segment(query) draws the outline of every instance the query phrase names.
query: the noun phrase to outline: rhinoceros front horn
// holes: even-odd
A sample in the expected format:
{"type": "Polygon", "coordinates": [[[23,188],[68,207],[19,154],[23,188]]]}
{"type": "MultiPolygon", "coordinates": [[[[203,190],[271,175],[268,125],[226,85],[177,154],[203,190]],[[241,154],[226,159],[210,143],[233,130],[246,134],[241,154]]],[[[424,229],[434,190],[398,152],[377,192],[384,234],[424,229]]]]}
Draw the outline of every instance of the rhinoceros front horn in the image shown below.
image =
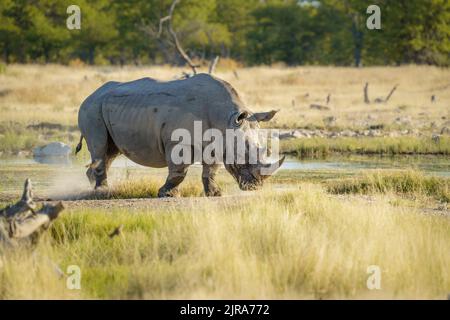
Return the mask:
{"type": "Polygon", "coordinates": [[[284,156],[275,162],[270,164],[263,164],[260,170],[260,174],[262,179],[265,179],[271,176],[275,171],[279,169],[283,163],[285,159],[285,156],[284,156]]]}

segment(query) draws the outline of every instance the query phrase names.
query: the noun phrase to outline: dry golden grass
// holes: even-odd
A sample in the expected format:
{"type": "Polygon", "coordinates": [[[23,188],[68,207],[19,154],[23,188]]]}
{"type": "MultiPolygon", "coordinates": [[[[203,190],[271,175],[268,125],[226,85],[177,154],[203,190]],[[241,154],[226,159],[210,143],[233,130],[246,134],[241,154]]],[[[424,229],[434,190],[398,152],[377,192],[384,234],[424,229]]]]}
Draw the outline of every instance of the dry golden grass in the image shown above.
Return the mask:
{"type": "Polygon", "coordinates": [[[5,299],[16,298],[150,298],[154,299],[181,298],[193,299],[204,298],[428,298],[445,299],[450,289],[450,224],[447,217],[422,215],[413,207],[394,206],[387,201],[368,202],[362,199],[343,201],[329,195],[319,185],[301,184],[296,191],[280,192],[268,190],[257,193],[254,197],[230,198],[220,202],[206,201],[191,205],[129,211],[121,209],[110,210],[74,209],[63,214],[39,246],[35,255],[20,252],[4,256],[4,268],[0,269],[0,297],[5,299]],[[81,290],[69,290],[66,286],[66,277],[59,278],[49,260],[59,265],[64,272],[70,264],[81,267],[81,290]],[[366,283],[369,276],[366,268],[375,264],[381,268],[381,290],[368,290],[366,283]],[[111,240],[107,235],[119,225],[123,225],[123,234],[111,240]]]}
{"type": "MultiPolygon", "coordinates": [[[[360,69],[335,67],[301,67],[291,68],[279,66],[270,67],[236,68],[237,79],[232,69],[220,68],[220,64],[215,75],[231,83],[237,90],[246,104],[255,111],[278,108],[282,110],[273,125],[284,127],[324,126],[323,117],[332,116],[337,117],[336,126],[343,128],[358,128],[376,124],[428,130],[433,122],[437,128],[447,125],[450,118],[450,70],[427,66],[373,67],[360,69]],[[363,104],[363,86],[366,81],[370,83],[369,92],[372,101],[377,97],[385,97],[395,84],[400,85],[388,104],[363,104]],[[330,111],[310,110],[311,103],[324,104],[328,94],[331,94],[330,111]],[[430,103],[431,95],[436,95],[437,103],[430,103]],[[400,117],[400,125],[394,121],[400,117]]],[[[0,102],[1,122],[10,121],[28,124],[46,121],[64,124],[76,125],[77,113],[80,103],[91,93],[105,82],[110,80],[127,81],[143,77],[152,77],[163,80],[170,80],[180,75],[185,69],[166,66],[144,67],[73,67],[54,65],[9,65],[0,77],[0,102]]]]}
{"type": "Polygon", "coordinates": [[[420,129],[421,125],[428,126],[435,120],[437,127],[450,119],[450,70],[430,67],[407,66],[397,68],[391,67],[365,68],[361,69],[349,68],[306,67],[291,69],[275,69],[263,68],[249,69],[242,72],[241,80],[235,84],[238,90],[243,93],[244,99],[248,104],[258,110],[271,106],[278,107],[282,110],[277,121],[281,125],[292,127],[312,125],[324,126],[323,118],[327,116],[333,116],[337,117],[336,126],[343,128],[357,128],[375,124],[382,124],[387,127],[392,126],[397,118],[402,117],[410,118],[411,123],[405,127],[420,129]],[[380,97],[385,97],[396,83],[400,85],[388,104],[372,104],[368,105],[363,102],[363,87],[365,82],[370,82],[369,93],[371,100],[380,97]],[[327,94],[331,94],[330,111],[311,110],[308,106],[312,103],[325,105],[327,94]],[[430,103],[431,94],[436,94],[438,101],[435,105],[430,103]],[[441,118],[446,115],[446,119],[441,118]]]}

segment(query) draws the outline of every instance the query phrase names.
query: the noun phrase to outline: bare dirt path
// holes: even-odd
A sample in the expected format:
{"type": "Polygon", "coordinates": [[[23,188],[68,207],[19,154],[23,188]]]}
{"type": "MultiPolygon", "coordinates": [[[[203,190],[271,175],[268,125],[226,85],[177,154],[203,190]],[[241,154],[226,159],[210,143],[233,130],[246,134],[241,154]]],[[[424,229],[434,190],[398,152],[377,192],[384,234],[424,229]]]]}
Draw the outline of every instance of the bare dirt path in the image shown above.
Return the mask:
{"type": "MultiPolygon", "coordinates": [[[[34,196],[36,202],[46,202],[55,203],[62,200],[68,210],[79,209],[90,209],[113,210],[121,209],[134,210],[171,209],[192,209],[205,204],[230,204],[230,200],[235,204],[238,202],[244,202],[250,199],[256,195],[258,191],[249,191],[225,195],[218,197],[185,197],[163,198],[143,198],[121,199],[87,199],[55,198],[49,198],[48,195],[38,194],[34,196]]],[[[340,201],[345,202],[358,200],[367,205],[372,205],[381,200],[376,195],[330,195],[329,196],[340,201]]],[[[418,209],[422,213],[428,215],[437,215],[450,217],[450,206],[439,204],[434,205],[428,204],[422,207],[407,206],[418,209]]],[[[8,192],[0,192],[0,202],[7,203],[11,203],[17,200],[20,196],[20,194],[8,192]]],[[[282,192],[290,189],[289,187],[281,190],[277,190],[274,192],[282,192]]]]}
{"type": "MultiPolygon", "coordinates": [[[[225,204],[231,200],[238,201],[249,199],[256,194],[252,192],[239,193],[241,194],[224,195],[220,197],[185,197],[163,198],[142,198],[120,199],[74,199],[70,197],[64,198],[52,198],[47,195],[37,194],[33,197],[37,203],[41,202],[54,203],[62,201],[69,210],[74,209],[119,209],[140,210],[145,209],[194,208],[200,205],[210,203],[221,203],[225,204]]],[[[0,202],[7,203],[11,203],[19,199],[21,194],[0,192],[0,202]]]]}
{"type": "Polygon", "coordinates": [[[188,197],[166,198],[150,198],[128,199],[118,199],[96,200],[75,200],[63,201],[68,208],[75,209],[112,209],[142,210],[149,209],[167,209],[172,208],[176,209],[183,208],[195,208],[196,206],[210,202],[215,203],[226,202],[233,198],[244,198],[237,196],[224,196],[220,197],[211,198],[201,197],[188,197]]]}

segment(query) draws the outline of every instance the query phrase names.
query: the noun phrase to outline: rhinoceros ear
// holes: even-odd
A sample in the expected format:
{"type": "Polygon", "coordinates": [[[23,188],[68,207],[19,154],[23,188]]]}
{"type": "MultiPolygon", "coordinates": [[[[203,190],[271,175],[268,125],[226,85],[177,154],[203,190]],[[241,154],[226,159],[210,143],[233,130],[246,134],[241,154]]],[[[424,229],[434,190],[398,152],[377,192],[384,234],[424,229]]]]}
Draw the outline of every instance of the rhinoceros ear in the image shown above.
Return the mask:
{"type": "Polygon", "coordinates": [[[254,113],[253,115],[258,122],[265,122],[269,121],[274,117],[276,113],[280,111],[281,110],[272,110],[268,112],[266,112],[254,113]]]}
{"type": "Polygon", "coordinates": [[[249,117],[249,113],[246,111],[242,111],[244,112],[239,113],[235,119],[235,123],[238,125],[241,125],[243,121],[244,120],[249,117]]]}

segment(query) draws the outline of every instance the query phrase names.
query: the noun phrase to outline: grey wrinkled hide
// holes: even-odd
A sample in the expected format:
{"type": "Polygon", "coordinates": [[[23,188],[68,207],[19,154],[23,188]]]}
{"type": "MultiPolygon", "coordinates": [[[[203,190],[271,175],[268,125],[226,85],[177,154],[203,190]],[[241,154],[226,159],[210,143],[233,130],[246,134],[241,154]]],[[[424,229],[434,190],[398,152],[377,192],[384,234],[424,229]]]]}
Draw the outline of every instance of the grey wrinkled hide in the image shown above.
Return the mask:
{"type": "MultiPolygon", "coordinates": [[[[96,187],[106,185],[107,171],[114,158],[121,153],[138,164],[158,168],[169,166],[169,175],[165,185],[160,189],[159,196],[171,196],[175,194],[176,188],[186,174],[188,165],[174,165],[170,159],[170,153],[176,142],[171,141],[172,132],[180,127],[186,129],[194,136],[194,121],[202,121],[203,131],[214,127],[224,133],[226,128],[235,128],[236,117],[244,111],[249,114],[248,121],[242,124],[242,129],[258,127],[256,114],[252,119],[252,113],[244,107],[235,90],[226,82],[205,74],[199,74],[188,79],[163,82],[148,78],[123,83],[117,82],[108,82],[98,89],[84,101],[80,108],[78,120],[79,128],[87,143],[93,164],[88,170],[87,174],[92,183],[95,179],[96,187]]],[[[203,165],[203,181],[206,195],[221,195],[213,179],[218,165],[203,165]]],[[[241,175],[242,170],[237,167],[225,167],[235,177],[242,187],[259,184],[252,175],[241,175]]]]}

